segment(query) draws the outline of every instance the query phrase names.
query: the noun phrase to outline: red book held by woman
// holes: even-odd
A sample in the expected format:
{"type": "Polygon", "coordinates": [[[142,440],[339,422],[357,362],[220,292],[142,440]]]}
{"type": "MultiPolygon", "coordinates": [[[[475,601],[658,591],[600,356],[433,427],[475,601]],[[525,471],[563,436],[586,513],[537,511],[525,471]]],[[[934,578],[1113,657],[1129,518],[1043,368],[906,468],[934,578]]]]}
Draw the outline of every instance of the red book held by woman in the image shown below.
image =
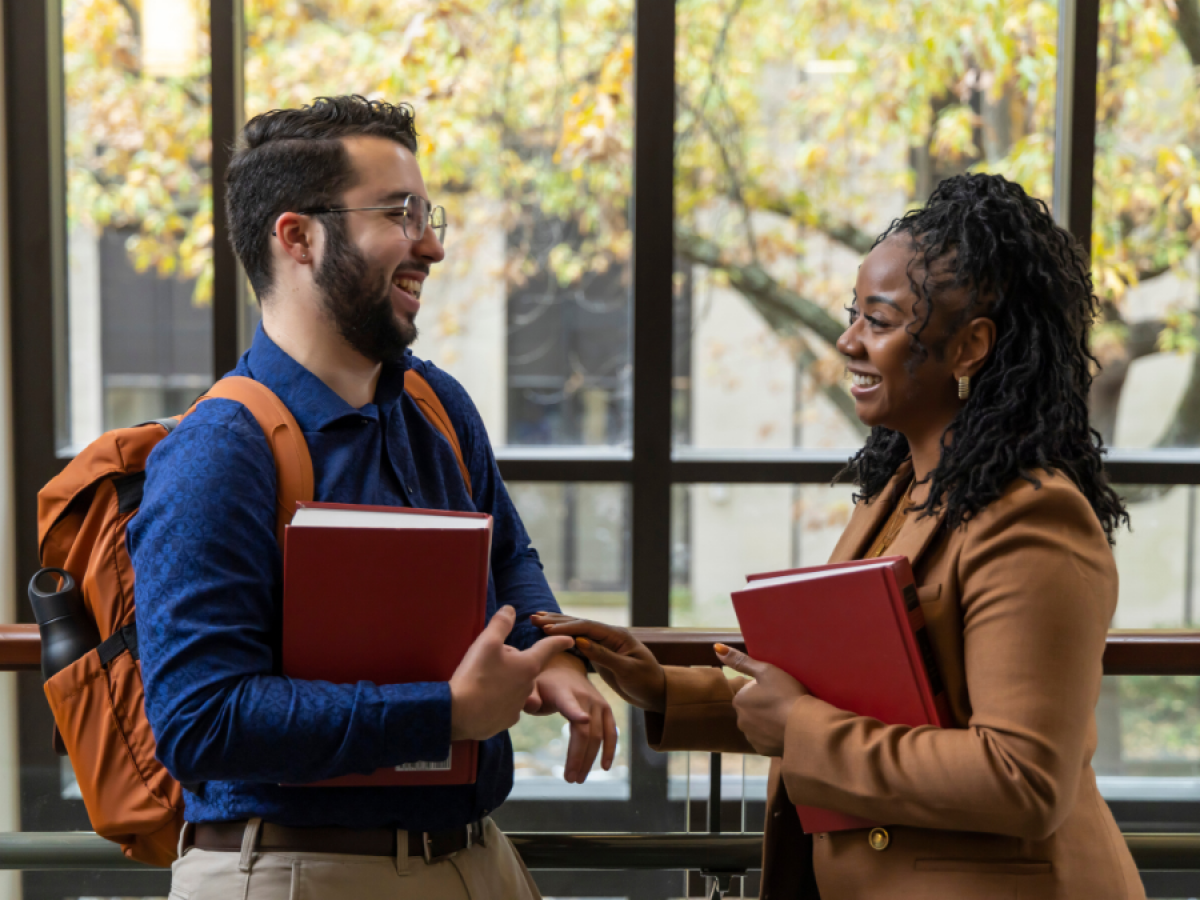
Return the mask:
{"type": "MultiPolygon", "coordinates": [[[[927,635],[908,559],[896,556],[748,576],[748,586],[731,595],[749,656],[781,668],[801,682],[816,697],[836,707],[892,725],[949,727],[952,723],[948,702],[927,635]]],[[[814,833],[882,825],[832,810],[796,805],[804,832],[814,833]]]]}

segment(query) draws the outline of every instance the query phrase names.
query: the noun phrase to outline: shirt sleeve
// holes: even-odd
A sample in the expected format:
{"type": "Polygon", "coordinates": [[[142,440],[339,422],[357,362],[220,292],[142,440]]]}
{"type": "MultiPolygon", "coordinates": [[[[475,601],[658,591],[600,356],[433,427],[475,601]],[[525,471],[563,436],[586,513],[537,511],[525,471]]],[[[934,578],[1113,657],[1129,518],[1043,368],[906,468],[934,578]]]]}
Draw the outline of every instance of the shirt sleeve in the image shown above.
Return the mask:
{"type": "Polygon", "coordinates": [[[1037,489],[1027,483],[989,505],[972,521],[956,567],[963,618],[963,654],[971,714],[965,728],[893,726],[840,710],[809,695],[795,701],[786,727],[782,773],[791,801],[835,809],[876,821],[932,828],[998,833],[1037,841],[1053,833],[1071,811],[1088,757],[1108,622],[1115,604],[1116,574],[1111,552],[1096,516],[1078,490],[1050,477],[1037,489]]]}
{"type": "Polygon", "coordinates": [[[148,717],[156,738],[158,756],[171,774],[184,783],[218,780],[302,783],[414,761],[444,759],[449,752],[451,707],[448,683],[338,685],[287,678],[278,673],[278,652],[282,562],[275,534],[275,465],[261,429],[241,404],[216,398],[205,402],[156,448],[149,460],[143,502],[127,531],[134,565],[138,636],[148,717]]]}
{"type": "Polygon", "coordinates": [[[506,643],[521,649],[527,649],[546,635],[529,621],[532,614],[540,611],[559,612],[560,608],[546,580],[541,562],[503,481],[482,419],[468,394],[456,380],[430,363],[425,362],[423,372],[445,407],[454,425],[471,479],[473,503],[478,511],[490,514],[493,519],[493,539],[491,555],[491,569],[496,589],[498,606],[512,605],[516,612],[516,623],[506,643]]]}

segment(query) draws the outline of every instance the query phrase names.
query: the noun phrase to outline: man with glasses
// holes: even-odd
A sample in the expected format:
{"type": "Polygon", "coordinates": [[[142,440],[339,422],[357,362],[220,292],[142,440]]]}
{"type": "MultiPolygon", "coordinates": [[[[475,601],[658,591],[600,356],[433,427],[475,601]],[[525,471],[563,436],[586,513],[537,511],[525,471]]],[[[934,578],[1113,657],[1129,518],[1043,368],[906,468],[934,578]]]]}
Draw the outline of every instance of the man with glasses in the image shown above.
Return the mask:
{"type": "MultiPolygon", "coordinates": [[[[511,790],[513,759],[506,728],[522,712],[561,713],[572,723],[565,780],[582,783],[601,747],[607,769],[617,740],[612,713],[564,639],[545,639],[528,619],[534,611],[558,609],[501,478],[480,417],[459,383],[411,353],[424,282],[444,254],[445,212],[430,203],[421,174],[411,108],[353,97],[320,98],[308,107],[269,112],[248,122],[227,174],[227,215],[231,238],[262,308],[262,325],[234,372],[270,386],[296,417],[312,454],[316,500],[487,512],[494,521],[487,627],[449,682],[411,685],[335,685],[284,678],[278,671],[281,558],[275,535],[275,467],[262,430],[243,406],[230,400],[208,399],[159,445],[149,460],[143,503],[129,530],[135,569],[138,632],[149,716],[162,762],[185,787],[186,819],[171,894],[196,900],[237,896],[254,900],[294,897],[536,898],[536,887],[511,845],[488,817],[511,790]],[[291,786],[413,761],[444,759],[456,739],[480,740],[477,783],[442,787],[334,788],[291,786]],[[454,428],[470,478],[465,481],[449,443],[404,391],[404,374],[414,368],[436,392],[454,428]]],[[[353,614],[353,598],[330,597],[331,616],[353,614]]],[[[426,636],[396,634],[397,654],[426,636]]]]}

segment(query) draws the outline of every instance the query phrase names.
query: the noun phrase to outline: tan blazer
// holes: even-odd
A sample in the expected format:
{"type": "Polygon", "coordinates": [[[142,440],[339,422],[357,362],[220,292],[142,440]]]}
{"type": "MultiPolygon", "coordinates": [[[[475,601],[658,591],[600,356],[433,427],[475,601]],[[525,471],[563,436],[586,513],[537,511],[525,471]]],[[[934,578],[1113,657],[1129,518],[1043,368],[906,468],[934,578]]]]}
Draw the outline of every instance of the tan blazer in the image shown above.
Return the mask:
{"type": "MultiPolygon", "coordinates": [[[[935,898],[978,900],[1144,900],[1144,890],[1121,834],[1098,791],[1090,761],[1096,746],[1094,710],[1101,684],[1103,648],[1118,594],[1115,564],[1100,523],[1082,494],[1066,477],[1039,472],[1040,490],[1020,479],[966,525],[949,532],[939,515],[908,522],[887,552],[911,559],[927,626],[955,718],[956,728],[890,726],[840,710],[809,695],[796,701],[787,724],[784,755],[770,764],[762,897],[780,900],[812,896],[812,870],[823,900],[935,898]],[[886,824],[887,847],[873,850],[867,829],[803,836],[792,805],[796,802],[833,808],[886,824]]],[[[717,669],[669,668],[665,715],[647,714],[648,733],[655,748],[754,752],[737,730],[731,700],[745,679],[726,680],[717,669]]],[[[895,504],[893,499],[910,477],[906,468],[873,503],[858,505],[830,561],[860,558],[895,504]]]]}

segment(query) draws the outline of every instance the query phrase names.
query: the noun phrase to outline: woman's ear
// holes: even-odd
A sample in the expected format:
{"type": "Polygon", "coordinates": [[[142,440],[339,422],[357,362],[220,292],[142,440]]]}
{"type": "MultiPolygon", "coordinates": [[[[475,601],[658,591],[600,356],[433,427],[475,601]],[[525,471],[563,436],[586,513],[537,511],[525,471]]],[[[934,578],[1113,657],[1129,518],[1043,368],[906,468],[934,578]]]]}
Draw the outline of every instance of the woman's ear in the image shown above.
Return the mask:
{"type": "Polygon", "coordinates": [[[958,336],[958,352],[953,369],[955,377],[976,375],[992,352],[996,338],[996,327],[994,321],[986,317],[978,317],[968,322],[961,330],[958,336]]]}

